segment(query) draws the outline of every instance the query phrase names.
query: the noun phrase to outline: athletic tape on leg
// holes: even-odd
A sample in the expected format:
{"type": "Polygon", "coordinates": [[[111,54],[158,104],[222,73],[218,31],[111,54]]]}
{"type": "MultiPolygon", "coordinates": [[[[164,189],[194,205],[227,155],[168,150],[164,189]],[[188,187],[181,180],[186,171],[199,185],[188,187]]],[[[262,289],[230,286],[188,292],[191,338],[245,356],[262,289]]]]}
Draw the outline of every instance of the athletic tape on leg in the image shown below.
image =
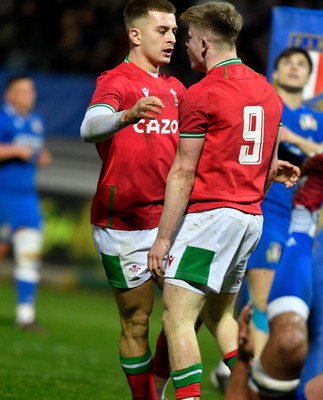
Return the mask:
{"type": "Polygon", "coordinates": [[[16,279],[24,281],[34,282],[38,282],[40,278],[40,274],[39,271],[41,263],[41,255],[43,239],[43,235],[41,231],[30,229],[22,229],[13,235],[13,249],[15,264],[15,270],[14,275],[16,279]]]}

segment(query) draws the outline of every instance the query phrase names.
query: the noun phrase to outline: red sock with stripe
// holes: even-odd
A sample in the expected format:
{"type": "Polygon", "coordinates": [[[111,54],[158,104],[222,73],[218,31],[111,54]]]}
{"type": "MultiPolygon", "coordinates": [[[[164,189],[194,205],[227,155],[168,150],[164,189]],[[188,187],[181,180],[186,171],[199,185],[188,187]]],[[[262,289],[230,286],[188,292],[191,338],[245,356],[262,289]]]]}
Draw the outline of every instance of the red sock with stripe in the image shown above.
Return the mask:
{"type": "Polygon", "coordinates": [[[155,388],[153,369],[153,360],[152,355],[150,349],[147,353],[142,356],[134,357],[127,357],[120,355],[120,362],[123,370],[126,375],[131,391],[133,400],[158,400],[155,388]]]}
{"type": "Polygon", "coordinates": [[[176,399],[184,399],[197,397],[201,397],[200,388],[200,384],[202,377],[202,373],[203,367],[201,363],[198,363],[186,368],[179,370],[171,371],[171,375],[175,389],[176,399]]]}

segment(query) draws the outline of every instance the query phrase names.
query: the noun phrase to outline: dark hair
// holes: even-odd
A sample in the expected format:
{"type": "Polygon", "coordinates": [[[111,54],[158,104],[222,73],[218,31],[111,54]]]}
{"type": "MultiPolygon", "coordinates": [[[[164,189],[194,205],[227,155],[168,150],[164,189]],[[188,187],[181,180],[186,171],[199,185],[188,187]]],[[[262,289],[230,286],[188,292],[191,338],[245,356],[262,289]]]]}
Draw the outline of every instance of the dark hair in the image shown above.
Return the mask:
{"type": "Polygon", "coordinates": [[[155,11],[173,14],[177,13],[176,12],[176,8],[172,3],[167,0],[130,0],[125,7],[123,12],[124,22],[127,30],[129,30],[136,19],[146,17],[148,16],[149,11],[155,11]]]}
{"type": "Polygon", "coordinates": [[[224,42],[234,45],[243,25],[243,16],[238,12],[233,4],[226,2],[210,2],[208,3],[202,4],[190,7],[186,11],[182,13],[180,17],[182,20],[195,26],[201,31],[206,30],[210,31],[217,37],[224,42]]]}
{"type": "Polygon", "coordinates": [[[295,54],[303,54],[306,59],[307,59],[309,65],[310,75],[313,69],[313,63],[308,51],[302,48],[294,47],[289,47],[291,48],[287,48],[280,53],[275,60],[274,65],[274,69],[276,70],[280,61],[285,58],[289,58],[291,56],[295,54]]]}
{"type": "Polygon", "coordinates": [[[31,76],[25,73],[22,73],[18,74],[12,75],[6,79],[4,86],[4,89],[7,90],[16,82],[18,81],[27,79],[28,80],[32,80],[31,76]]]}

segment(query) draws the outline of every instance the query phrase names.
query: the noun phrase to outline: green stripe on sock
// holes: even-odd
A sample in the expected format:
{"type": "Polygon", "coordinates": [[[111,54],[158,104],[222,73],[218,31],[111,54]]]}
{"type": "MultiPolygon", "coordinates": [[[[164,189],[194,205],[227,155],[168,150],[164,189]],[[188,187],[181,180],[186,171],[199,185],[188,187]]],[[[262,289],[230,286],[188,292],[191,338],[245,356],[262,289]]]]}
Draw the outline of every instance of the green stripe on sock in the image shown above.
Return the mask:
{"type": "Polygon", "coordinates": [[[151,351],[149,350],[145,355],[136,357],[127,357],[120,355],[119,355],[122,368],[125,373],[125,374],[130,375],[141,374],[150,371],[153,365],[153,359],[151,351]]]}
{"type": "Polygon", "coordinates": [[[232,372],[233,367],[236,362],[237,356],[234,356],[228,359],[225,359],[223,360],[224,362],[232,372]]]}
{"type": "Polygon", "coordinates": [[[202,379],[203,366],[200,362],[199,364],[195,364],[187,368],[171,372],[171,377],[173,381],[174,386],[176,389],[196,383],[200,383],[202,379]]]}

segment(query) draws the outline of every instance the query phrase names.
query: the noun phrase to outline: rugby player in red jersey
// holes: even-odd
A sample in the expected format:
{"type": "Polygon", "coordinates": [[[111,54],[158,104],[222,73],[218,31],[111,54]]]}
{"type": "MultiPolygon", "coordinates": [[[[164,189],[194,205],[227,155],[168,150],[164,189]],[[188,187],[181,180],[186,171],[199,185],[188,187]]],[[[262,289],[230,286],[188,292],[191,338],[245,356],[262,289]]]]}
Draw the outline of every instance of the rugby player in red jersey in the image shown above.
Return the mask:
{"type": "Polygon", "coordinates": [[[95,142],[102,164],[101,172],[91,208],[91,220],[94,241],[104,267],[118,306],[121,324],[120,350],[120,361],[127,378],[134,399],[148,400],[157,399],[154,386],[153,359],[148,341],[149,321],[153,304],[153,278],[147,266],[147,253],[154,240],[162,210],[167,175],[174,158],[179,135],[178,126],[178,107],[186,88],[176,79],[160,73],[158,68],[169,63],[174,49],[177,26],[174,5],[166,0],[130,0],[124,10],[124,19],[129,38],[130,49],[129,54],[121,64],[109,71],[104,72],[98,77],[95,90],[81,126],[81,137],[86,142],[95,142]]]}
{"type": "Polygon", "coordinates": [[[191,7],[180,17],[189,24],[187,47],[192,69],[206,73],[206,77],[187,90],[180,108],[180,139],[176,156],[167,181],[165,202],[156,240],[148,255],[148,265],[154,276],[165,279],[163,294],[165,308],[163,320],[168,342],[172,377],[176,392],[176,399],[199,399],[202,364],[194,324],[200,313],[208,328],[215,337],[228,365],[232,366],[236,357],[238,328],[233,316],[235,300],[245,273],[247,260],[258,242],[262,228],[261,202],[276,176],[278,168],[277,150],[279,141],[279,128],[282,110],[282,101],[265,78],[244,65],[237,56],[236,40],[242,26],[242,18],[231,3],[223,2],[212,2],[191,7]],[[165,269],[162,260],[169,253],[165,269]]]}

